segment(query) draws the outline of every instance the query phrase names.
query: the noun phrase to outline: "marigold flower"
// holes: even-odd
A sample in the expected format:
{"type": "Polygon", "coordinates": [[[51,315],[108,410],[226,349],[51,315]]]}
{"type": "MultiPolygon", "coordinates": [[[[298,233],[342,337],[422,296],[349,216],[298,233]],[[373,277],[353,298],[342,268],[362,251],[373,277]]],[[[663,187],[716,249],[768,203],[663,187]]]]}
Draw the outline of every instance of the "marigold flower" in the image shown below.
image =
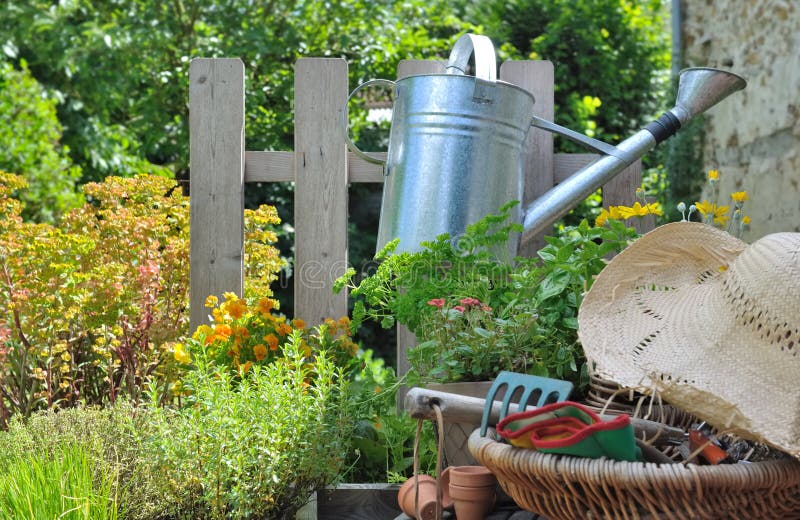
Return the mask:
{"type": "Polygon", "coordinates": [[[210,295],[206,298],[205,303],[205,307],[213,308],[214,307],[218,304],[218,300],[217,296],[213,295],[210,295]]]}
{"type": "Polygon", "coordinates": [[[244,374],[248,372],[252,366],[252,361],[248,361],[243,364],[239,366],[239,372],[240,374],[244,374]]]}
{"type": "Polygon", "coordinates": [[[713,169],[708,172],[708,180],[711,181],[718,181],[719,179],[719,171],[715,169],[713,169]]]}
{"type": "Polygon", "coordinates": [[[286,336],[292,332],[292,327],[289,325],[285,323],[281,323],[278,327],[277,329],[277,333],[282,336],[286,336]]]}
{"type": "Polygon", "coordinates": [[[341,328],[349,328],[350,324],[350,320],[348,316],[344,316],[340,317],[337,323],[341,328]]]}
{"type": "Polygon", "coordinates": [[[259,343],[253,347],[254,356],[257,361],[262,361],[266,357],[267,353],[267,347],[263,344],[259,343]]]}
{"type": "Polygon", "coordinates": [[[226,302],[231,301],[235,301],[239,299],[236,293],[229,291],[224,293],[224,298],[226,302]]]}
{"type": "Polygon", "coordinates": [[[225,310],[230,317],[234,319],[239,319],[243,316],[247,309],[247,306],[245,301],[237,299],[238,300],[234,300],[226,301],[224,305],[225,306],[225,310]]]}
{"type": "Polygon", "coordinates": [[[435,307],[439,309],[443,308],[445,304],[445,299],[443,298],[436,298],[428,301],[427,304],[435,307]]]}
{"type": "Polygon", "coordinates": [[[278,350],[279,340],[274,334],[268,334],[268,335],[264,337],[264,341],[266,341],[269,346],[269,349],[272,351],[278,350]]]}
{"type": "Polygon", "coordinates": [[[305,324],[304,320],[297,318],[292,321],[292,326],[297,329],[302,329],[306,328],[306,324],[305,324]]]}
{"type": "Polygon", "coordinates": [[[268,298],[261,298],[258,302],[257,307],[257,311],[263,316],[268,316],[274,307],[275,309],[274,301],[268,298]]]}
{"type": "Polygon", "coordinates": [[[214,334],[215,338],[223,341],[227,340],[230,335],[232,334],[232,330],[230,326],[226,324],[218,324],[214,326],[214,334]]]}

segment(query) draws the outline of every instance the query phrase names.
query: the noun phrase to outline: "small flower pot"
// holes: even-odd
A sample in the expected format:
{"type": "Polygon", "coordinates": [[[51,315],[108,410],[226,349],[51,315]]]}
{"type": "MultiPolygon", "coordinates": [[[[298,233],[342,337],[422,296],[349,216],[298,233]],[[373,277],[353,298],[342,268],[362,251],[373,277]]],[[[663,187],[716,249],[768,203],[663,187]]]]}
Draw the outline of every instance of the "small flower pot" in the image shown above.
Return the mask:
{"type": "MultiPolygon", "coordinates": [[[[436,502],[437,498],[436,481],[434,478],[427,475],[420,475],[417,477],[411,477],[401,486],[398,492],[398,503],[401,509],[407,516],[421,520],[436,520],[436,502]],[[418,478],[419,500],[418,499],[419,513],[418,518],[415,508],[415,491],[417,488],[416,478],[418,478]]],[[[448,476],[449,472],[446,471],[442,473],[441,483],[442,497],[442,509],[451,509],[453,506],[452,500],[449,494],[449,483],[448,476]]]]}
{"type": "Polygon", "coordinates": [[[456,485],[451,482],[449,487],[451,496],[453,500],[457,520],[484,520],[493,507],[496,499],[495,486],[471,487],[467,487],[456,485]]]}
{"type": "Polygon", "coordinates": [[[495,487],[497,483],[496,478],[492,472],[484,466],[451,466],[446,469],[442,476],[446,474],[451,485],[466,487],[495,487]]]}

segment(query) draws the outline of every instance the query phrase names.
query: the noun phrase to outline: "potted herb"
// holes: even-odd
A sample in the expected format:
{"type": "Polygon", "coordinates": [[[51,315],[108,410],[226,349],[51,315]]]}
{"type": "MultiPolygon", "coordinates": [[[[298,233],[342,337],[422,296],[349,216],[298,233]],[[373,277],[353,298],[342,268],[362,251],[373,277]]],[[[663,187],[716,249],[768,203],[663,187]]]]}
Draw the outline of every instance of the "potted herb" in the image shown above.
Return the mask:
{"type": "MultiPolygon", "coordinates": [[[[510,211],[515,202],[467,227],[465,234],[455,239],[443,234],[430,242],[422,243],[421,251],[394,253],[398,242],[390,242],[376,257],[381,263],[372,273],[355,282],[355,270],[350,270],[335,284],[335,291],[348,285],[355,300],[352,325],[355,329],[365,320],[378,321],[385,329],[400,324],[409,328],[417,337],[417,345],[407,351],[410,368],[406,383],[474,397],[484,397],[497,373],[505,370],[570,380],[581,387],[589,383],[585,360],[577,339],[577,313],[583,294],[605,264],[604,257],[623,249],[637,233],[620,221],[609,221],[607,226],[593,228],[584,220],[580,225],[560,228],[556,236],[546,238],[548,244],[533,258],[499,258],[492,252],[508,250],[508,242],[523,230],[521,226],[510,221],[510,211]]],[[[465,440],[476,425],[450,425],[446,432],[449,463],[472,464],[471,457],[466,449],[455,451],[454,446],[465,446],[465,440]]]]}
{"type": "Polygon", "coordinates": [[[605,257],[624,248],[637,233],[622,222],[610,220],[608,226],[592,227],[585,220],[579,226],[561,227],[555,237],[546,237],[547,244],[535,257],[499,258],[492,252],[507,250],[508,241],[523,230],[520,225],[510,221],[510,210],[517,202],[504,205],[496,215],[489,215],[468,227],[464,235],[455,239],[445,234],[423,244],[421,251],[393,254],[398,242],[390,242],[375,258],[381,262],[374,272],[355,282],[355,270],[351,269],[335,284],[335,291],[348,285],[355,300],[352,325],[355,329],[365,320],[376,320],[387,329],[399,323],[409,328],[419,341],[408,353],[411,369],[407,379],[410,384],[467,382],[491,380],[501,371],[506,370],[567,379],[579,384],[586,381],[583,354],[577,342],[577,312],[583,294],[605,264],[605,257]]]}

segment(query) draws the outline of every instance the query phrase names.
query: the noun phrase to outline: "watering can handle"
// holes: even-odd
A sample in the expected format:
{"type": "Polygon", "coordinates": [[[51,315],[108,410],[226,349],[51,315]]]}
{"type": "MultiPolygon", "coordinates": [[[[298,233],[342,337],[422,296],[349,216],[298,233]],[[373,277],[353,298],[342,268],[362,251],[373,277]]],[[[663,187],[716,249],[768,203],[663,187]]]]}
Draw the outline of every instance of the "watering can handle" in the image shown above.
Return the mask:
{"type": "Polygon", "coordinates": [[[459,38],[451,51],[446,69],[446,74],[451,74],[464,75],[468,64],[470,56],[474,53],[475,57],[475,77],[487,81],[494,82],[497,80],[496,71],[496,57],[493,44],[488,37],[474,34],[465,34],[459,38]]]}
{"type": "Polygon", "coordinates": [[[348,105],[353,96],[365,87],[376,85],[388,86],[394,88],[395,82],[383,79],[374,79],[365,82],[356,87],[349,95],[341,112],[341,128],[346,142],[349,149],[355,153],[356,155],[369,162],[375,164],[385,165],[385,161],[378,157],[370,155],[364,151],[360,150],[350,137],[349,132],[349,128],[348,105]]]}

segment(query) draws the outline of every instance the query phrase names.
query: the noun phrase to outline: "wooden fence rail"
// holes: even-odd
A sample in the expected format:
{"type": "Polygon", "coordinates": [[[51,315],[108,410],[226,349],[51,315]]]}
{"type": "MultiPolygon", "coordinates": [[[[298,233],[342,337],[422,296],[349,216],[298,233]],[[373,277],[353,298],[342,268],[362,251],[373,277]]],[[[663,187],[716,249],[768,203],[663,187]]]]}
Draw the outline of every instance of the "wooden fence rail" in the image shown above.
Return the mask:
{"type": "MultiPolygon", "coordinates": [[[[340,128],[340,114],[348,95],[348,67],[343,59],[303,58],[295,64],[295,151],[244,151],[245,114],[244,64],[238,59],[194,59],[190,66],[190,315],[192,331],[207,320],[204,298],[230,291],[243,294],[244,225],[243,220],[245,184],[249,182],[295,182],[295,255],[294,278],[295,315],[312,325],[347,313],[347,294],[332,294],[331,284],[347,267],[348,184],[355,182],[384,182],[381,167],[364,161],[347,150],[340,128]]],[[[596,158],[596,154],[553,154],[552,133],[531,127],[524,149],[524,205],[596,158]]],[[[535,97],[534,115],[553,120],[553,65],[548,61],[520,61],[502,63],[499,78],[529,90],[535,97]]],[[[641,180],[641,166],[638,161],[602,188],[604,204],[631,204],[641,180]]],[[[398,77],[444,71],[441,62],[408,60],[399,63],[398,77]]],[[[520,246],[520,254],[532,254],[541,243],[539,237],[525,236],[520,246]]],[[[398,373],[405,373],[407,367],[404,349],[410,338],[398,340],[398,373]]]]}

